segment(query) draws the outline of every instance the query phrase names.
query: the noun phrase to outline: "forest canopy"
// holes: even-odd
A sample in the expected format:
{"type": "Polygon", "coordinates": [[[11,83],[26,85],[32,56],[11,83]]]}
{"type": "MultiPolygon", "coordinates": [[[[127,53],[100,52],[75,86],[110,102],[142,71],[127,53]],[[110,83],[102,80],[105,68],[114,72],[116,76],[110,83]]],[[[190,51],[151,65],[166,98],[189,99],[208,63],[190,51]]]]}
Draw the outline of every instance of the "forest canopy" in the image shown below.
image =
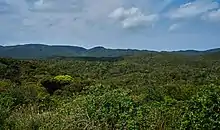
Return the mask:
{"type": "Polygon", "coordinates": [[[37,59],[23,60],[7,58],[0,58],[0,129],[26,129],[30,130],[43,129],[47,130],[49,129],[62,130],[69,129],[135,129],[154,129],[220,129],[220,58],[218,52],[198,55],[185,55],[178,53],[160,52],[162,53],[149,52],[144,54],[138,54],[131,56],[125,56],[116,58],[114,57],[100,60],[100,58],[79,58],[63,57],[38,60],[37,59]]]}

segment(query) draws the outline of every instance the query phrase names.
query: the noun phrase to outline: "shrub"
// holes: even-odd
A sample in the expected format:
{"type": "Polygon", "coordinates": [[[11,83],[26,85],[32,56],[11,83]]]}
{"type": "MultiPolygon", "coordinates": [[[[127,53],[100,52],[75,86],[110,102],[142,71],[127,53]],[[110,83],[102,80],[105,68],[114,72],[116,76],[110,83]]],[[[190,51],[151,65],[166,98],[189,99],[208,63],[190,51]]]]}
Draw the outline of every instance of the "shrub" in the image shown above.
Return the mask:
{"type": "Polygon", "coordinates": [[[140,126],[136,120],[137,114],[137,105],[132,99],[129,95],[129,91],[123,90],[121,89],[109,90],[110,88],[100,85],[93,87],[93,90],[90,90],[90,95],[86,96],[86,103],[84,104],[88,113],[89,118],[90,118],[95,121],[95,125],[100,127],[102,129],[136,129],[140,126]]]}
{"type": "Polygon", "coordinates": [[[67,75],[59,75],[55,77],[54,76],[54,80],[61,82],[64,82],[69,83],[73,81],[74,80],[71,76],[67,75]]]}
{"type": "Polygon", "coordinates": [[[1,80],[0,83],[0,92],[6,91],[11,84],[11,82],[7,80],[1,80]]]}
{"type": "Polygon", "coordinates": [[[50,94],[52,94],[57,90],[62,89],[64,86],[69,85],[73,82],[73,78],[71,76],[67,75],[60,75],[58,76],[57,76],[53,78],[47,78],[41,81],[41,83],[46,89],[50,94]]]}
{"type": "Polygon", "coordinates": [[[5,120],[10,114],[11,111],[14,103],[13,101],[14,99],[9,95],[5,93],[1,93],[0,96],[0,129],[4,129],[2,128],[5,120]]]}
{"type": "Polygon", "coordinates": [[[14,99],[14,104],[16,105],[20,105],[25,104],[34,103],[38,101],[38,93],[40,91],[36,89],[38,89],[36,85],[30,85],[32,84],[26,85],[28,84],[20,86],[16,85],[13,85],[8,88],[7,93],[13,97],[14,99]]]}
{"type": "Polygon", "coordinates": [[[186,112],[184,115],[184,117],[182,123],[182,128],[185,129],[220,129],[220,87],[211,85],[212,86],[206,86],[202,88],[198,94],[193,97],[188,103],[188,107],[186,107],[186,112]]]}
{"type": "Polygon", "coordinates": [[[84,89],[85,91],[86,86],[90,86],[95,83],[94,82],[94,81],[88,79],[74,78],[70,77],[72,76],[66,75],[60,75],[53,78],[47,78],[41,81],[41,83],[46,89],[50,94],[53,94],[66,96],[76,94],[82,92],[84,89]],[[56,91],[58,92],[54,93],[56,91]],[[58,91],[56,90],[60,90],[58,91]]]}

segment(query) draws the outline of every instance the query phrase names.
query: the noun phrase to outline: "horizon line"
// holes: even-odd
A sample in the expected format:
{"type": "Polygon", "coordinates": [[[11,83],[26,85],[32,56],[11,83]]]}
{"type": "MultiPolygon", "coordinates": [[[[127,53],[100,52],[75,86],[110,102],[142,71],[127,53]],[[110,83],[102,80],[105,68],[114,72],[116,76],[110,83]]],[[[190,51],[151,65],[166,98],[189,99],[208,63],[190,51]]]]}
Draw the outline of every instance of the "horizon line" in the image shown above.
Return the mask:
{"type": "Polygon", "coordinates": [[[18,43],[20,44],[6,45],[0,45],[0,46],[5,47],[23,46],[28,45],[38,45],[51,46],[66,47],[76,47],[83,48],[87,50],[88,50],[99,47],[106,49],[115,50],[131,50],[144,51],[148,51],[163,52],[174,52],[189,51],[193,51],[202,52],[218,49],[220,49],[220,47],[213,48],[203,49],[184,49],[168,50],[163,50],[149,49],[145,49],[129,48],[114,48],[106,47],[101,45],[97,45],[92,47],[84,47],[79,45],[75,45],[63,44],[64,45],[60,44],[55,44],[39,43],[18,43]]]}

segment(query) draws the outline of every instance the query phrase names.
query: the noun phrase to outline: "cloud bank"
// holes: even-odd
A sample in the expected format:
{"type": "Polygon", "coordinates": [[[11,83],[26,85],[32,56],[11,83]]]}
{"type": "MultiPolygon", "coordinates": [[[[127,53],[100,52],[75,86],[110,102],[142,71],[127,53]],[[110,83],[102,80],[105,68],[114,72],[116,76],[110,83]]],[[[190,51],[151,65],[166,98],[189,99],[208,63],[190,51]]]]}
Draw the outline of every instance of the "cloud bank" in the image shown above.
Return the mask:
{"type": "Polygon", "coordinates": [[[139,8],[135,8],[133,7],[129,9],[126,9],[122,7],[121,7],[117,9],[112,12],[109,16],[111,18],[118,21],[119,22],[120,22],[123,28],[129,28],[141,26],[147,26],[152,25],[157,21],[159,20],[159,16],[156,14],[154,14],[146,15],[141,12],[139,8]]]}
{"type": "Polygon", "coordinates": [[[85,46],[104,45],[112,47],[122,47],[127,46],[132,47],[136,45],[130,42],[140,43],[139,47],[149,47],[144,43],[157,43],[148,46],[154,46],[160,47],[159,42],[152,42],[165,36],[172,44],[172,39],[176,39],[180,35],[186,37],[193,32],[197,32],[196,37],[213,37],[219,33],[220,9],[220,5],[218,0],[182,0],[180,1],[172,0],[110,0],[106,1],[102,0],[0,0],[0,42],[6,44],[24,42],[42,42],[54,44],[67,44],[74,43],[85,46]],[[176,33],[174,37],[174,32],[176,33]]]}
{"type": "Polygon", "coordinates": [[[193,18],[202,14],[213,10],[219,8],[219,3],[211,0],[198,0],[191,2],[181,5],[180,6],[180,7],[171,11],[169,15],[171,19],[179,19],[183,18],[181,19],[188,18],[193,18]]]}

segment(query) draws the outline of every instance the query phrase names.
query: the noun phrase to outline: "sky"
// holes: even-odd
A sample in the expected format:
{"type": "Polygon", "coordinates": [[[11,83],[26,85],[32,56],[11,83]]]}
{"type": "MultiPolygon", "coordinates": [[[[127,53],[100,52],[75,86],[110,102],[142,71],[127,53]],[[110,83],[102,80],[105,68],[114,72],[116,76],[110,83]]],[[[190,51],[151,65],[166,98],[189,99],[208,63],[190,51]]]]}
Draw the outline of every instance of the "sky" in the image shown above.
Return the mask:
{"type": "Polygon", "coordinates": [[[159,50],[186,50],[188,49],[203,50],[220,47],[220,0],[0,0],[0,45],[34,44],[65,45],[81,46],[83,47],[90,48],[96,46],[103,46],[107,48],[127,48],[136,49],[159,50]]]}

